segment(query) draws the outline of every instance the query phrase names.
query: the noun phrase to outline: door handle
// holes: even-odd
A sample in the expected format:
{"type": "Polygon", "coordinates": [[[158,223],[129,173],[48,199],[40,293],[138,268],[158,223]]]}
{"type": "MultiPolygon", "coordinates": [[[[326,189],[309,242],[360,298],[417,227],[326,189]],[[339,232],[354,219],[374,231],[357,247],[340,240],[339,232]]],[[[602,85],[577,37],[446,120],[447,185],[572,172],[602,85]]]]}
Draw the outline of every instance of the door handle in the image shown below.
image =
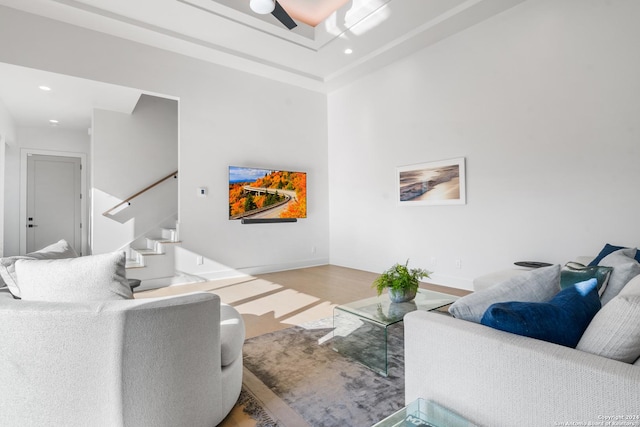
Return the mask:
{"type": "Polygon", "coordinates": [[[31,228],[38,227],[38,225],[32,224],[28,224],[28,226],[26,227],[31,228]]]}

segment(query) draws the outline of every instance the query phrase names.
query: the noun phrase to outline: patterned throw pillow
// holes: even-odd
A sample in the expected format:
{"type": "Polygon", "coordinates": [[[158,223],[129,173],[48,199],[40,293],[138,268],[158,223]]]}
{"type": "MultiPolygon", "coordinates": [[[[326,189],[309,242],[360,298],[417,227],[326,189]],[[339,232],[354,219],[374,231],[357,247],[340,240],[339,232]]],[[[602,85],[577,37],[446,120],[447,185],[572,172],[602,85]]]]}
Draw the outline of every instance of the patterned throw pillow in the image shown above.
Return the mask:
{"type": "Polygon", "coordinates": [[[613,267],[599,266],[586,266],[582,264],[574,262],[569,262],[561,269],[561,280],[560,285],[563,290],[578,283],[594,278],[597,280],[598,296],[602,296],[607,286],[613,267]]]}

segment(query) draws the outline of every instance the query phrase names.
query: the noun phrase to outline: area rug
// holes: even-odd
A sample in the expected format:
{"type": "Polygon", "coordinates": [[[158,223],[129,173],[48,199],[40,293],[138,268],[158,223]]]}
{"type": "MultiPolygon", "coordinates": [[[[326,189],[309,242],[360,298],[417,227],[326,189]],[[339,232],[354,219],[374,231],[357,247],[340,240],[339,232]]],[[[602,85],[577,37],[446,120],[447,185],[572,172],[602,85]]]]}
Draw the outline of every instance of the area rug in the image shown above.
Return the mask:
{"type": "MultiPolygon", "coordinates": [[[[389,328],[389,368],[387,377],[382,376],[342,355],[332,349],[333,332],[331,319],[324,319],[313,324],[305,324],[303,328],[297,326],[249,339],[244,346],[244,367],[263,384],[266,390],[272,392],[312,427],[350,426],[359,427],[372,425],[396,411],[404,405],[404,340],[402,322],[389,328]]],[[[261,401],[260,391],[251,390],[261,401]]],[[[285,418],[280,425],[289,426],[285,418]]]]}
{"type": "Polygon", "coordinates": [[[254,395],[243,386],[238,400],[236,404],[242,408],[244,413],[248,414],[256,422],[255,427],[283,427],[276,422],[264,407],[264,404],[257,399],[254,395]]]}

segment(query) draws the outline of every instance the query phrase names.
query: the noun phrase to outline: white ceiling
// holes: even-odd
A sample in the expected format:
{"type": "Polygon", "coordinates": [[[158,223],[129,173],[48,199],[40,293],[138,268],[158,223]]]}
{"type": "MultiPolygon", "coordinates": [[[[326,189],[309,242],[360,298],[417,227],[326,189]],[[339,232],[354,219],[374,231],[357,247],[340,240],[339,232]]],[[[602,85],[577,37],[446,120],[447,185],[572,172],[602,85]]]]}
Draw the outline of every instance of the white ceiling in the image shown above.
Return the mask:
{"type": "Polygon", "coordinates": [[[49,119],[59,120],[58,126],[69,129],[88,129],[91,124],[91,115],[94,108],[98,108],[130,114],[134,109],[142,91],[53,73],[0,63],[0,98],[11,114],[18,127],[35,127],[50,126],[49,119]],[[48,86],[50,91],[42,91],[39,86],[48,86]]]}
{"type": "MultiPolygon", "coordinates": [[[[315,27],[299,22],[295,29],[289,31],[271,15],[257,15],[249,9],[248,0],[1,0],[0,4],[157,47],[304,87],[315,91],[328,92],[372,71],[508,9],[525,0],[350,0],[315,27]],[[344,54],[348,47],[354,53],[344,54]]],[[[303,10],[327,1],[330,9],[341,0],[279,0],[284,8],[297,6],[303,10]]],[[[6,89],[0,88],[0,98],[11,108],[6,89]]],[[[322,10],[311,13],[328,13],[322,10]]]]}

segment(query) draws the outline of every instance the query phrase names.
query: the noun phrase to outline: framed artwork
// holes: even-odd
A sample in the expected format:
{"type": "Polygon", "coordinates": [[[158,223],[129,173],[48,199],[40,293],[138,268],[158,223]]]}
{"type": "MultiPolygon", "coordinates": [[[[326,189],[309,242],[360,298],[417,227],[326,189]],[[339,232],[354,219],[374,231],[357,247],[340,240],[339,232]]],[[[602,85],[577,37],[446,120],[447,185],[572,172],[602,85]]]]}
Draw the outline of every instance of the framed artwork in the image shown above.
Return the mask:
{"type": "Polygon", "coordinates": [[[403,206],[424,205],[455,205],[466,204],[465,165],[465,157],[398,167],[397,172],[398,203],[403,206]]]}

